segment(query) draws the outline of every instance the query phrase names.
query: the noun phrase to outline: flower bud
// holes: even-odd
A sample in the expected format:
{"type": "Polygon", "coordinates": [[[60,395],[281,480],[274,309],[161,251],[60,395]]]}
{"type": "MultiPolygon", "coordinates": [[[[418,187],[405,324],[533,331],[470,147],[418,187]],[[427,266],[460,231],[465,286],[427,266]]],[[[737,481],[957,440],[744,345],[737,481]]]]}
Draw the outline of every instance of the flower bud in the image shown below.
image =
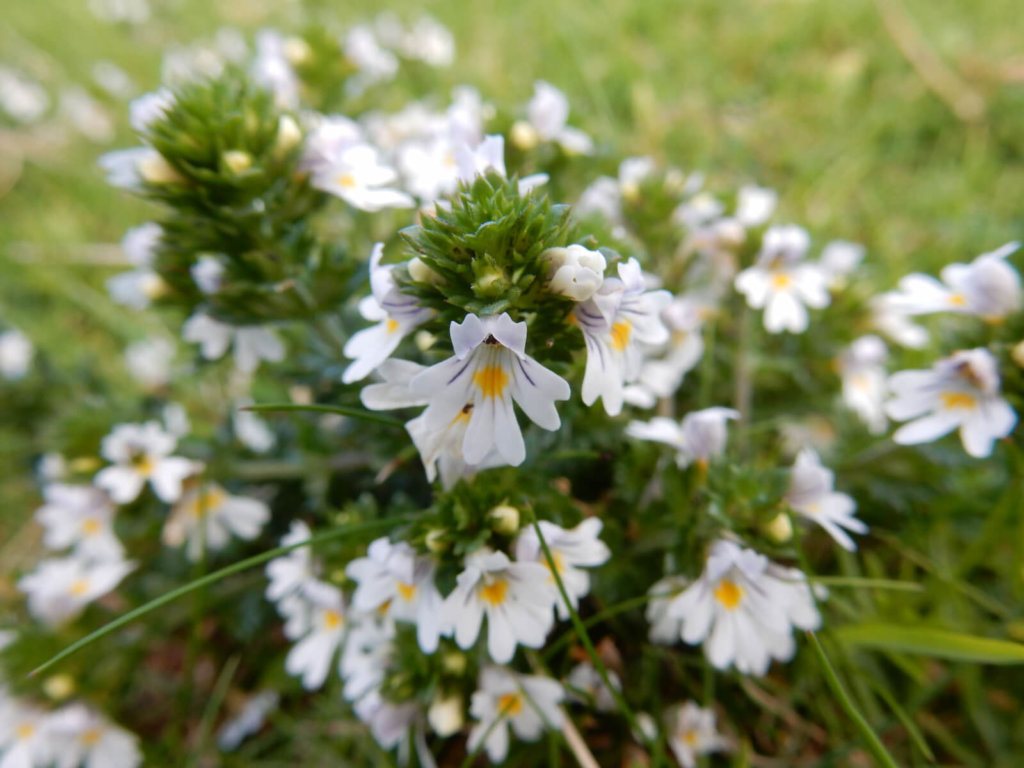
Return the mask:
{"type": "Polygon", "coordinates": [[[463,697],[458,692],[444,696],[436,697],[429,707],[427,715],[428,723],[437,735],[443,738],[456,734],[463,726],[465,721],[463,697]]]}
{"type": "Polygon", "coordinates": [[[790,541],[793,535],[793,528],[790,516],[783,511],[770,521],[765,529],[768,536],[776,542],[781,544],[790,541]]]}
{"type": "Polygon", "coordinates": [[[519,530],[520,522],[520,515],[518,510],[513,506],[502,504],[495,507],[490,511],[489,516],[492,522],[492,527],[497,533],[508,536],[514,535],[519,530]]]}
{"type": "Polygon", "coordinates": [[[249,153],[239,150],[227,150],[222,155],[222,159],[223,165],[229,169],[233,174],[238,175],[243,173],[252,167],[252,157],[249,153]]]}
{"type": "Polygon", "coordinates": [[[1024,339],[1014,346],[1011,352],[1011,358],[1016,365],[1024,369],[1024,339]]]}
{"type": "Polygon", "coordinates": [[[278,156],[285,155],[293,149],[302,141],[303,137],[302,130],[294,119],[288,115],[282,115],[279,120],[277,133],[275,142],[274,151],[278,156]]]}
{"type": "Polygon", "coordinates": [[[514,146],[520,150],[527,151],[535,147],[539,141],[539,136],[536,130],[530,123],[523,121],[517,121],[511,128],[510,138],[514,146]]]}
{"type": "Polygon", "coordinates": [[[444,672],[452,676],[460,676],[465,673],[467,662],[465,654],[458,651],[451,651],[443,655],[441,659],[441,665],[444,672]]]}
{"type": "Polygon", "coordinates": [[[75,693],[76,687],[74,679],[69,674],[57,674],[46,679],[42,686],[44,693],[51,699],[55,701],[62,701],[70,697],[75,693]]]}
{"type": "Polygon", "coordinates": [[[425,538],[425,544],[428,550],[436,554],[444,552],[448,547],[448,543],[445,539],[447,532],[443,529],[435,529],[428,532],[425,538]]]}
{"type": "Polygon", "coordinates": [[[88,456],[74,459],[69,462],[69,467],[73,473],[92,473],[97,471],[102,465],[101,460],[96,457],[88,456]]]}
{"type": "Polygon", "coordinates": [[[308,43],[300,37],[296,36],[290,36],[284,40],[283,50],[284,58],[293,66],[300,66],[309,62],[312,57],[312,50],[308,43]]]}
{"type": "Polygon", "coordinates": [[[140,160],[137,167],[138,173],[145,182],[152,184],[163,184],[180,183],[185,181],[174,167],[170,165],[164,157],[158,153],[154,153],[140,160]]]}
{"type": "Polygon", "coordinates": [[[548,260],[548,288],[553,292],[579,302],[585,301],[595,294],[603,282],[606,263],[604,256],[598,251],[592,251],[575,243],[565,248],[550,248],[541,254],[541,260],[548,260]]]}
{"type": "Polygon", "coordinates": [[[411,279],[418,282],[436,284],[443,282],[443,278],[426,264],[418,257],[413,257],[407,264],[407,269],[411,279]]]}

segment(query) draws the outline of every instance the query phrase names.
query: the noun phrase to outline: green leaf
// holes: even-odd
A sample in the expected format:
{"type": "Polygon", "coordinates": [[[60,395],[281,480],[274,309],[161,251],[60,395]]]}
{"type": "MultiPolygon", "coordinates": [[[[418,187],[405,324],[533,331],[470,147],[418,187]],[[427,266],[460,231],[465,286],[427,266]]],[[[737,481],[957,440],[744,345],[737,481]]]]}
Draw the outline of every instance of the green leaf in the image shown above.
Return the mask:
{"type": "Polygon", "coordinates": [[[351,407],[319,404],[304,404],[285,403],[281,404],[257,404],[244,407],[240,410],[261,412],[288,411],[301,411],[329,413],[400,427],[404,426],[401,421],[377,414],[373,412],[351,407]]]}
{"type": "Polygon", "coordinates": [[[1000,665],[1024,664],[1024,644],[1009,641],[969,635],[935,628],[882,623],[864,623],[842,626],[834,629],[832,634],[842,642],[850,645],[893,652],[917,654],[950,660],[1000,665]]]}

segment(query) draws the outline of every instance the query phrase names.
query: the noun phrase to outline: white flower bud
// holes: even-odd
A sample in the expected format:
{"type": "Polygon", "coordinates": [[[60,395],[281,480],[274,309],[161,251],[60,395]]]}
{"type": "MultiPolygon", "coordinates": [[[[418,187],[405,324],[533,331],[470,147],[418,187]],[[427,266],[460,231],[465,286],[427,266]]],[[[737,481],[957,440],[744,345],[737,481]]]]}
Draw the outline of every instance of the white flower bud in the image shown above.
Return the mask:
{"type": "Polygon", "coordinates": [[[184,180],[179,173],[169,164],[163,156],[157,153],[153,153],[139,161],[137,168],[139,174],[144,181],[153,184],[163,184],[180,183],[184,180]]]}
{"type": "Polygon", "coordinates": [[[459,694],[455,693],[447,696],[435,698],[429,708],[427,715],[428,722],[436,734],[443,738],[453,735],[462,729],[465,721],[463,697],[459,694]]]}
{"type": "Polygon", "coordinates": [[[283,50],[284,58],[293,66],[300,66],[308,62],[312,56],[312,50],[306,41],[300,37],[296,36],[290,36],[284,40],[283,50]]]}
{"type": "Polygon", "coordinates": [[[565,296],[577,302],[586,301],[594,295],[603,283],[606,264],[604,256],[598,251],[592,251],[576,243],[565,248],[550,248],[541,255],[541,259],[549,261],[548,288],[554,293],[565,296]]]}
{"type": "Polygon", "coordinates": [[[778,543],[785,543],[792,539],[793,533],[793,526],[789,515],[783,512],[779,514],[769,522],[766,528],[766,532],[768,536],[778,543]]]}
{"type": "Polygon", "coordinates": [[[513,124],[510,134],[511,141],[514,146],[520,150],[527,151],[535,147],[539,141],[539,136],[536,130],[529,122],[523,121],[518,121],[513,124]]]}
{"type": "Polygon", "coordinates": [[[237,175],[242,173],[252,167],[252,158],[250,154],[244,151],[238,150],[228,150],[223,153],[222,158],[223,163],[232,173],[237,175]]]}
{"type": "Polygon", "coordinates": [[[520,517],[519,512],[516,508],[506,504],[502,504],[495,507],[490,511],[489,516],[492,521],[492,527],[498,533],[509,536],[513,535],[519,530],[520,522],[520,517]]]}
{"type": "Polygon", "coordinates": [[[436,284],[443,282],[443,278],[426,264],[418,257],[412,257],[407,264],[407,269],[409,274],[412,279],[418,282],[436,284]]]}
{"type": "Polygon", "coordinates": [[[435,529],[428,532],[425,538],[425,544],[428,550],[436,554],[443,552],[448,548],[448,543],[445,541],[446,531],[442,529],[435,529]]]}
{"type": "Polygon", "coordinates": [[[279,120],[278,129],[274,149],[276,154],[280,156],[289,152],[301,142],[303,137],[302,130],[294,119],[288,115],[282,115],[279,120]]]}
{"type": "Polygon", "coordinates": [[[55,701],[62,701],[70,697],[75,693],[76,687],[74,679],[69,674],[59,674],[47,678],[42,687],[45,694],[51,699],[55,701]]]}

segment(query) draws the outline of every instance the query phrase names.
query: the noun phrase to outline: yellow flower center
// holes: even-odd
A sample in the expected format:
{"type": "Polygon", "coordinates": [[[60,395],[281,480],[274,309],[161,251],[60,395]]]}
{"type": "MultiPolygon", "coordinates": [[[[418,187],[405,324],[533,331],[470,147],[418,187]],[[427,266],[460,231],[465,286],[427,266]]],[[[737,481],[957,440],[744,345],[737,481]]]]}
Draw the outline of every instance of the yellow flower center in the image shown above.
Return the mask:
{"type": "Polygon", "coordinates": [[[399,594],[406,602],[410,602],[414,598],[416,591],[416,586],[402,582],[398,582],[397,587],[399,594]]]}
{"type": "Polygon", "coordinates": [[[772,287],[776,290],[784,290],[790,287],[792,283],[792,279],[789,274],[780,272],[773,275],[771,281],[772,287]]]}
{"type": "Polygon", "coordinates": [[[492,582],[484,585],[480,588],[479,592],[482,599],[493,606],[500,605],[505,601],[508,585],[504,579],[497,579],[492,582]]]}
{"type": "Polygon", "coordinates": [[[713,593],[715,598],[728,610],[734,610],[740,603],[744,594],[744,590],[733,582],[726,579],[723,579],[713,593]]]}
{"type": "Polygon", "coordinates": [[[977,401],[975,397],[967,393],[961,392],[946,392],[941,395],[941,399],[944,409],[950,410],[959,408],[964,409],[974,409],[977,405],[977,401]]]}
{"type": "Polygon", "coordinates": [[[332,630],[341,626],[343,619],[342,615],[338,612],[330,609],[324,610],[324,624],[327,629],[332,630]]]}
{"type": "Polygon", "coordinates": [[[682,739],[688,746],[694,747],[697,745],[698,737],[696,731],[691,730],[685,732],[682,737],[682,739]]]}
{"type": "Polygon", "coordinates": [[[949,301],[952,306],[959,307],[966,305],[967,301],[963,295],[959,293],[954,293],[949,297],[949,301]]]}
{"type": "Polygon", "coordinates": [[[345,188],[353,188],[357,186],[357,182],[354,176],[351,174],[346,173],[339,176],[337,179],[339,185],[345,188]]]}
{"type": "Polygon", "coordinates": [[[36,726],[31,723],[20,723],[16,729],[16,738],[19,740],[26,740],[31,738],[36,732],[36,726]]]}
{"type": "Polygon", "coordinates": [[[521,694],[515,693],[509,693],[501,696],[498,703],[499,713],[509,716],[513,716],[521,712],[523,705],[521,694]]]}
{"type": "Polygon", "coordinates": [[[613,324],[610,332],[612,345],[616,350],[621,351],[628,345],[631,333],[631,324],[627,321],[620,321],[613,324]]]}
{"type": "Polygon", "coordinates": [[[69,592],[74,596],[82,596],[88,592],[90,586],[88,580],[84,579],[79,579],[71,585],[69,592]]]}
{"type": "Polygon", "coordinates": [[[154,463],[150,457],[146,454],[137,454],[131,461],[132,466],[137,472],[145,477],[149,477],[152,473],[155,467],[154,463]]]}
{"type": "MultiPolygon", "coordinates": [[[[555,567],[555,571],[560,575],[563,574],[565,569],[564,560],[560,553],[552,551],[551,556],[555,567]]],[[[541,563],[551,572],[551,566],[546,557],[541,563]]],[[[550,581],[554,582],[554,574],[553,572],[550,581]]]]}
{"type": "Polygon", "coordinates": [[[83,745],[87,747],[91,747],[97,744],[100,740],[102,736],[102,731],[97,728],[92,728],[83,732],[80,738],[83,745]]]}
{"type": "Polygon", "coordinates": [[[81,529],[84,536],[90,537],[100,533],[102,527],[99,521],[95,518],[86,518],[81,525],[81,529]]]}
{"type": "Polygon", "coordinates": [[[474,373],[473,378],[474,383],[478,386],[485,398],[497,398],[502,396],[504,390],[507,385],[510,378],[501,365],[486,365],[474,373]]]}
{"type": "Polygon", "coordinates": [[[389,317],[386,322],[386,330],[388,334],[392,334],[396,332],[399,327],[399,322],[389,317]]]}
{"type": "Polygon", "coordinates": [[[223,505],[227,498],[227,494],[221,488],[213,486],[208,488],[201,493],[197,495],[187,508],[189,515],[193,518],[197,519],[201,518],[207,514],[218,509],[223,505]]]}

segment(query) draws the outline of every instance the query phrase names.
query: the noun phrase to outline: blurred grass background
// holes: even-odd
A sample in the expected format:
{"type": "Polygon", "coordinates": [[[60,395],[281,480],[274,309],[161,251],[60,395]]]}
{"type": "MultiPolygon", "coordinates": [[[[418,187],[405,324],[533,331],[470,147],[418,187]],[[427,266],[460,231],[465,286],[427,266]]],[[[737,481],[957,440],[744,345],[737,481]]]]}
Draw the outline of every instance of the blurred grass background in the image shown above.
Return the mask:
{"type": "MultiPolygon", "coordinates": [[[[526,104],[534,80],[543,77],[568,92],[573,108],[571,121],[593,134],[610,153],[649,154],[686,169],[708,171],[713,186],[751,180],[779,189],[783,218],[804,223],[820,238],[845,237],[865,244],[886,286],[907,271],[966,259],[1021,235],[1024,230],[1024,50],[1021,47],[1018,0],[478,0],[475,3],[394,1],[385,6],[408,21],[426,10],[453,30],[457,45],[456,65],[444,77],[479,86],[485,98],[505,105],[526,104]]],[[[145,335],[139,315],[110,303],[102,282],[117,270],[115,246],[127,228],[146,219],[145,206],[105,184],[95,159],[112,147],[135,143],[127,126],[127,106],[106,98],[118,130],[110,148],[48,130],[0,127],[0,323],[21,328],[38,348],[43,387],[58,409],[91,408],[84,392],[97,380],[116,390],[125,380],[121,351],[124,343],[145,335]]],[[[102,22],[86,3],[66,0],[7,3],[0,23],[0,62],[30,72],[53,93],[62,84],[90,86],[89,70],[103,58],[126,70],[142,92],[158,86],[161,55],[171,45],[209,38],[224,24],[251,33],[267,24],[296,32],[318,18],[352,22],[368,18],[385,8],[371,1],[179,0],[152,4],[153,18],[138,26],[102,22]]],[[[30,458],[46,448],[48,436],[16,418],[0,423],[0,541],[8,541],[35,507],[30,458]]],[[[32,403],[0,403],[0,412],[31,411],[32,403]]]]}

